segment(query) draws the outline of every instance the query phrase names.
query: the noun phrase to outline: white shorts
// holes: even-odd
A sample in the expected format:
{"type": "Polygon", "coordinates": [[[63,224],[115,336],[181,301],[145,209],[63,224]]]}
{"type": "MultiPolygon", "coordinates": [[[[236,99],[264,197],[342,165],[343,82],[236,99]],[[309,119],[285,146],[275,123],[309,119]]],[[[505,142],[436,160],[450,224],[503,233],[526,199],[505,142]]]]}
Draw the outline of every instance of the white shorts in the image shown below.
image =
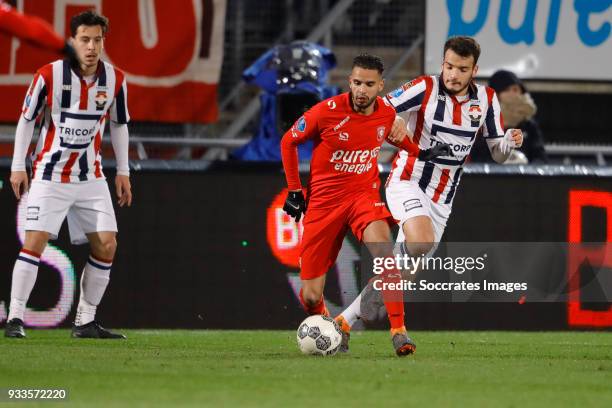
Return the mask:
{"type": "Polygon", "coordinates": [[[94,232],[109,231],[117,232],[117,226],[112,201],[106,180],[99,180],[82,183],[62,183],[40,180],[33,180],[27,196],[25,231],[44,231],[49,233],[52,239],[56,239],[65,218],[67,217],[71,241],[74,245],[88,242],[85,234],[94,232]]]}
{"type": "Polygon", "coordinates": [[[450,204],[438,203],[433,202],[419,187],[417,182],[411,181],[391,181],[386,189],[386,200],[390,211],[393,217],[398,223],[400,227],[396,242],[403,242],[405,238],[402,226],[405,221],[416,216],[426,216],[430,218],[432,222],[434,230],[434,238],[436,243],[440,242],[442,237],[452,208],[450,204]]]}

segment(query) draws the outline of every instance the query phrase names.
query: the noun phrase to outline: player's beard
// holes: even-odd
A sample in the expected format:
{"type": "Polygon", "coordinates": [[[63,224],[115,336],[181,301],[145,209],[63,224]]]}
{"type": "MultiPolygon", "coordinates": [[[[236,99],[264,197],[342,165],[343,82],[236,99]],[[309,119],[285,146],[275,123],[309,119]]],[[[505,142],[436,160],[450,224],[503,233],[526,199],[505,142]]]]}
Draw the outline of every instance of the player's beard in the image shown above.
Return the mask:
{"type": "Polygon", "coordinates": [[[458,90],[449,89],[446,84],[446,81],[444,77],[443,73],[441,74],[442,78],[442,81],[444,85],[445,91],[450,95],[456,95],[461,93],[468,88],[473,78],[471,77],[466,81],[465,85],[464,85],[458,90]]]}
{"type": "Polygon", "coordinates": [[[351,90],[350,94],[354,109],[357,111],[365,111],[368,107],[372,105],[376,99],[376,96],[372,97],[373,98],[368,99],[366,103],[361,103],[357,102],[355,95],[354,95],[351,90]]]}

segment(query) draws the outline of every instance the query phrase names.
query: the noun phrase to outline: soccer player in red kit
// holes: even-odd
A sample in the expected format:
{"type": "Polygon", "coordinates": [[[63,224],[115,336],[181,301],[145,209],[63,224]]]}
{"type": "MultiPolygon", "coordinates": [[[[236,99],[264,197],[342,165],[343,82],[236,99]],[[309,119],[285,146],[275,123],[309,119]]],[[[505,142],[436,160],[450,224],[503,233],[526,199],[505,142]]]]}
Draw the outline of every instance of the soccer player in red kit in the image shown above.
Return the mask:
{"type": "Polygon", "coordinates": [[[69,43],[68,43],[54,31],[50,24],[38,17],[34,16],[25,15],[17,11],[8,4],[0,0],[0,33],[7,34],[18,38],[38,47],[66,54],[67,56],[76,57],[75,51],[69,43]]]}
{"type": "MultiPolygon", "coordinates": [[[[387,138],[396,116],[395,109],[378,96],[384,86],[382,75],[384,67],[380,58],[369,55],[360,55],[354,59],[349,81],[350,91],[320,102],[304,114],[283,137],[281,145],[282,159],[289,191],[284,210],[298,221],[305,214],[300,260],[302,287],[299,298],[307,313],[328,315],[323,296],[326,272],[335,262],[346,232],[350,228],[358,240],[366,244],[391,242],[389,223],[394,221],[379,194],[380,183],[377,159],[382,144],[386,139],[392,144],[418,155],[418,149],[405,135],[393,141],[387,138]],[[310,177],[306,201],[302,192],[298,169],[297,145],[311,138],[314,142],[310,177]]],[[[392,343],[398,356],[414,353],[415,345],[407,334],[404,324],[404,312],[403,297],[386,295],[385,304],[391,326],[392,343]]],[[[420,154],[435,157],[438,149],[423,150],[420,154]]],[[[385,278],[399,280],[399,274],[392,273],[385,278]]],[[[348,330],[342,329],[347,337],[348,330]]]]}

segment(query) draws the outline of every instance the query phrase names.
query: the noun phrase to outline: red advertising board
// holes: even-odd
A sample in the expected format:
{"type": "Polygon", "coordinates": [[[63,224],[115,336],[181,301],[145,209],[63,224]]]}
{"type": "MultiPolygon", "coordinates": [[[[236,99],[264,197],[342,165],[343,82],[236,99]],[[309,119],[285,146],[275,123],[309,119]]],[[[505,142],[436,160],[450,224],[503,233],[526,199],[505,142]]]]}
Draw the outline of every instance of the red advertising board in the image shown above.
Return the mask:
{"type": "MultiPolygon", "coordinates": [[[[110,28],[105,41],[103,58],[125,72],[128,83],[129,107],[132,120],[140,121],[209,123],[216,121],[218,116],[217,89],[223,57],[223,40],[226,0],[177,0],[170,2],[155,1],[81,0],[23,0],[17,2],[17,8],[24,13],[40,17],[51,23],[57,32],[70,37],[70,16],[87,9],[95,9],[110,19],[110,28]]],[[[17,121],[26,91],[35,71],[45,64],[61,57],[53,52],[43,51],[0,33],[0,92],[3,100],[0,121],[5,122],[17,121]]]]}

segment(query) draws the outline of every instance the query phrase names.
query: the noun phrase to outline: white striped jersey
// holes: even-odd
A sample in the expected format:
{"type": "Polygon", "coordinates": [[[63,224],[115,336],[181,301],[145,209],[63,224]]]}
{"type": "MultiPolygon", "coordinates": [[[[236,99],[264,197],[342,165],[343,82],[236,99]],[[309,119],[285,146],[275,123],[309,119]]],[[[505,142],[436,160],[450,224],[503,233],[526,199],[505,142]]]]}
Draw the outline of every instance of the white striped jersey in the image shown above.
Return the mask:
{"type": "Polygon", "coordinates": [[[504,131],[499,102],[493,88],[472,83],[469,87],[468,96],[462,99],[449,94],[438,76],[421,76],[386,95],[387,99],[406,121],[409,129],[413,135],[413,141],[422,149],[427,149],[439,143],[449,143],[455,156],[439,157],[427,162],[422,161],[402,150],[395,156],[387,184],[407,180],[417,182],[423,192],[436,203],[451,204],[462,173],[462,167],[468,156],[477,135],[481,131],[485,138],[503,137],[504,131]]]}
{"type": "Polygon", "coordinates": [[[103,178],[100,152],[103,133],[107,116],[116,123],[125,124],[129,121],[127,105],[127,88],[124,74],[110,64],[100,61],[93,82],[88,83],[70,67],[70,63],[65,60],[58,60],[43,67],[37,71],[26,96],[22,112],[24,118],[31,121],[42,115],[40,136],[32,158],[34,180],[46,180],[67,183],[76,183],[103,178]]]}

